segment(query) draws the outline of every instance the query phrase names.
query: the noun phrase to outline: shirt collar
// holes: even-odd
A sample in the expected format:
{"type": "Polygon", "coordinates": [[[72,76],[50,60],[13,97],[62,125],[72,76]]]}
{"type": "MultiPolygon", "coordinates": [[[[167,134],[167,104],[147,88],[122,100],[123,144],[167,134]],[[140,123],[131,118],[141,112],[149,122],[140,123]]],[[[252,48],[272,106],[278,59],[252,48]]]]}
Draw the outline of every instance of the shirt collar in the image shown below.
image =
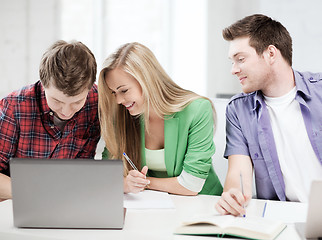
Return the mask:
{"type": "Polygon", "coordinates": [[[301,73],[293,70],[295,81],[296,86],[297,90],[296,99],[300,97],[300,98],[304,98],[306,100],[310,100],[311,98],[311,94],[307,84],[305,82],[307,81],[305,80],[314,81],[314,78],[311,76],[307,76],[307,74],[305,73],[301,73]]]}
{"type": "Polygon", "coordinates": [[[254,102],[253,106],[254,106],[252,110],[254,111],[258,109],[261,109],[262,105],[264,105],[264,101],[262,92],[260,91],[256,91],[255,94],[254,98],[254,102]]]}

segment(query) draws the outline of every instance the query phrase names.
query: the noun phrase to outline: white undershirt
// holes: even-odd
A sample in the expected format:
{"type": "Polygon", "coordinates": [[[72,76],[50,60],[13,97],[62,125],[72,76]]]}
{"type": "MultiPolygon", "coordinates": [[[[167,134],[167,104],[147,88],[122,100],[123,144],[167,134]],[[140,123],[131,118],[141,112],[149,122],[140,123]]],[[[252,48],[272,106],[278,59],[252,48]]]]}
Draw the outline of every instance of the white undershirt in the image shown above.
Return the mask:
{"type": "MultiPolygon", "coordinates": [[[[152,150],[145,148],[146,164],[150,170],[155,171],[164,172],[168,171],[166,169],[164,153],[164,149],[156,150],[152,150]]],[[[189,190],[196,192],[200,192],[205,182],[205,179],[199,178],[192,175],[183,170],[182,170],[181,174],[177,177],[177,179],[180,185],[181,185],[189,190]]]]}
{"type": "Polygon", "coordinates": [[[268,109],[279,161],[285,184],[285,191],[287,199],[294,201],[307,202],[311,183],[315,179],[322,179],[322,166],[316,156],[313,149],[308,136],[299,104],[295,99],[296,91],[296,86],[290,92],[283,96],[274,98],[263,96],[268,109]]]}
{"type": "Polygon", "coordinates": [[[166,172],[167,171],[164,158],[164,149],[154,150],[152,150],[145,148],[146,164],[147,165],[149,170],[162,172],[166,172]]]}

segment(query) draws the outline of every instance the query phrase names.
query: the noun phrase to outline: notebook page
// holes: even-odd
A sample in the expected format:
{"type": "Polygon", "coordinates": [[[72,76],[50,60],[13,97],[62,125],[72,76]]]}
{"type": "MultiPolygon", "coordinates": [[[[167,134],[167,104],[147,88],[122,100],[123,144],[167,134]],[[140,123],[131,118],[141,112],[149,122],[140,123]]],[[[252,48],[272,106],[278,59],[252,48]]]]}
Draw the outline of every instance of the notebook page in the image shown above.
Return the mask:
{"type": "Polygon", "coordinates": [[[306,218],[308,205],[305,203],[294,202],[272,201],[267,201],[267,204],[265,213],[264,217],[265,219],[278,220],[285,223],[306,222],[306,218]]]}
{"type": "Polygon", "coordinates": [[[145,190],[137,194],[131,193],[124,194],[124,207],[128,209],[171,209],[175,208],[175,206],[171,198],[168,193],[164,192],[149,190],[145,190]]]}

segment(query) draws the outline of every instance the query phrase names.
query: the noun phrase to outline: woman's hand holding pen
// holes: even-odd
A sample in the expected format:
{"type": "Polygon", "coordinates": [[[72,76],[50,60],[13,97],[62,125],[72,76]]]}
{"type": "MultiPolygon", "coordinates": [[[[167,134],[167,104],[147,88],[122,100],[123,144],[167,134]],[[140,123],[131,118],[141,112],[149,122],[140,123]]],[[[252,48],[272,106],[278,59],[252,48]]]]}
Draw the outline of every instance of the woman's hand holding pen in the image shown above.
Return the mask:
{"type": "Polygon", "coordinates": [[[146,180],[146,175],[148,171],[148,167],[146,166],[144,166],[140,172],[136,170],[130,170],[128,174],[124,179],[124,192],[127,193],[131,192],[132,193],[137,193],[144,190],[146,187],[150,182],[147,178],[146,180]]]}

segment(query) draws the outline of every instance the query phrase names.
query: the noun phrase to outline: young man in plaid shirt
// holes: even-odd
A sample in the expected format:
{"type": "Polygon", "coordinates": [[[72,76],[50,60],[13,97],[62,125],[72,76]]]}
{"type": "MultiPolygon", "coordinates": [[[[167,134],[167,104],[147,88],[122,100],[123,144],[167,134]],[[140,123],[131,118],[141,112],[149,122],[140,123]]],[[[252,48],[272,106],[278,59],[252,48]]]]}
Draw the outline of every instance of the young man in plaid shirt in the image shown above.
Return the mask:
{"type": "Polygon", "coordinates": [[[40,81],[11,93],[0,101],[0,200],[11,199],[11,184],[9,166],[9,160],[14,157],[19,158],[94,158],[96,147],[100,137],[100,130],[97,103],[98,99],[95,81],[97,68],[94,56],[86,46],[80,42],[73,42],[57,41],[43,55],[39,69],[40,81]]]}

